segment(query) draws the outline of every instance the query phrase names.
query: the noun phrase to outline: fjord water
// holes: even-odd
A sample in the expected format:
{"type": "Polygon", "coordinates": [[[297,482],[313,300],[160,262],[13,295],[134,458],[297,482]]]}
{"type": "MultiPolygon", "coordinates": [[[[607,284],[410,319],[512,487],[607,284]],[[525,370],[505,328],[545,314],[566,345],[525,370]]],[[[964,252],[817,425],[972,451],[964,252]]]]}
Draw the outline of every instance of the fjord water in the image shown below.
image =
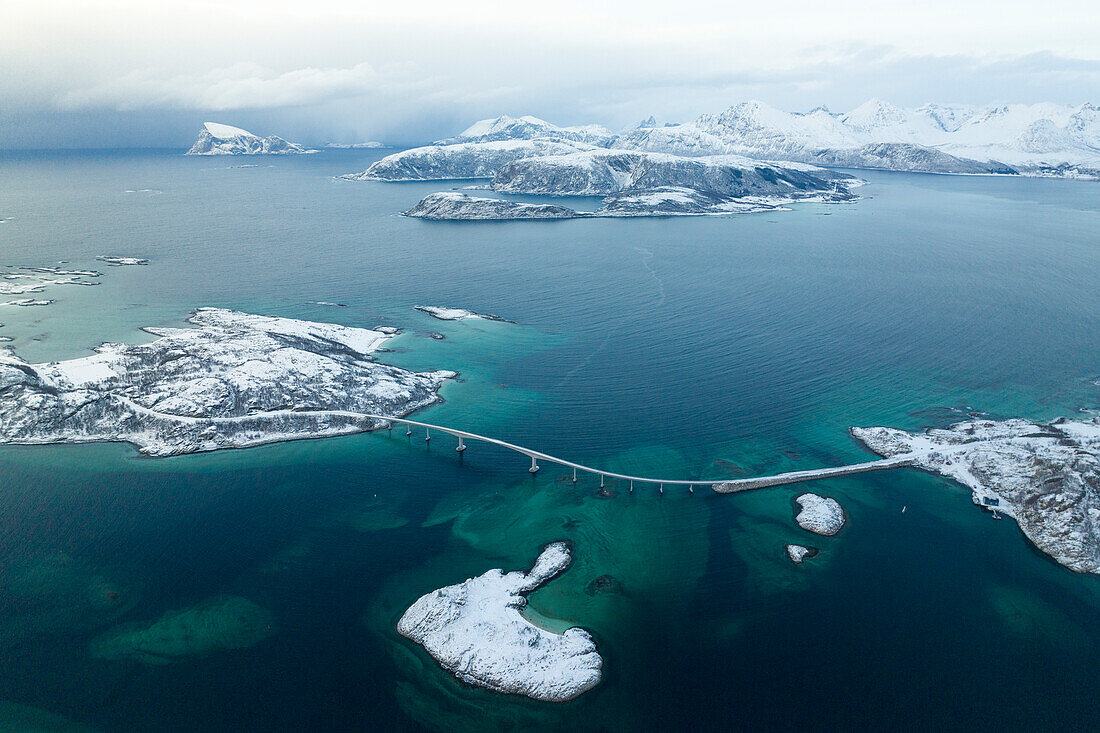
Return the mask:
{"type": "MultiPolygon", "coordinates": [[[[0,447],[0,722],[54,715],[103,731],[635,729],[1043,728],[1091,721],[1100,651],[1100,579],[1072,574],[1031,548],[1012,521],[992,521],[953,483],[909,469],[729,496],[613,486],[610,498],[549,465],[532,479],[523,458],[475,444],[459,459],[450,440],[394,432],[153,460],[124,445],[0,447]],[[527,569],[543,543],[573,540],[574,567],[530,598],[530,616],[557,629],[576,623],[593,631],[605,660],[604,684],[569,704],[549,705],[461,686],[392,627],[418,595],[495,567],[527,569]],[[228,595],[251,599],[275,619],[260,644],[155,663],[97,658],[90,642],[124,624],[147,626],[164,614],[228,595]],[[793,524],[792,498],[808,488],[842,500],[851,524],[835,539],[811,536],[793,524]],[[799,568],[785,558],[785,542],[812,544],[822,553],[799,568]]],[[[845,432],[853,424],[915,429],[954,422],[971,412],[1045,419],[1100,407],[1100,189],[1096,183],[871,173],[858,203],[734,217],[437,224],[396,216],[428,192],[463,185],[351,183],[332,176],[363,169],[381,153],[351,151],[272,159],[202,159],[143,152],[5,154],[0,162],[0,264],[101,269],[97,287],[54,286],[48,308],[0,307],[0,320],[17,353],[33,362],[78,357],[102,341],[146,339],[142,325],[179,325],[194,306],[216,306],[359,326],[396,325],[406,330],[380,358],[415,369],[448,368],[463,372],[422,419],[501,437],[587,464],[640,474],[705,479],[832,465],[867,457],[845,432]],[[412,310],[414,304],[450,305],[499,314],[517,323],[438,322],[412,310]],[[149,257],[148,267],[105,267],[93,258],[101,254],[149,257]]]]}

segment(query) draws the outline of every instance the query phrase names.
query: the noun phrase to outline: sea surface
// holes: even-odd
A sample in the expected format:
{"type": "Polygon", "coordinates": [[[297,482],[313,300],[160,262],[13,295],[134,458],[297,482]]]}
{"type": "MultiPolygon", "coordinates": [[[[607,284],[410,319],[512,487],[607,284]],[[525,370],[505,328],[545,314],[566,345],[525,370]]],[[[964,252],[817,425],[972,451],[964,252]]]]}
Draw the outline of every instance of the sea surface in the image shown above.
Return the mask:
{"type": "MultiPolygon", "coordinates": [[[[1100,685],[1100,578],[1073,574],[1031,547],[1012,521],[995,521],[950,480],[907,469],[727,496],[609,484],[612,496],[599,496],[597,481],[548,465],[532,478],[525,458],[475,443],[460,458],[450,439],[396,431],[163,459],[144,458],[127,444],[0,446],[0,730],[196,731],[585,730],[1081,729],[1094,726],[1100,685]],[[464,686],[393,628],[417,596],[493,568],[527,569],[546,542],[573,541],[576,561],[564,575],[530,596],[530,616],[556,629],[578,624],[592,631],[605,661],[603,684],[569,704],[545,704],[464,686]],[[851,522],[837,538],[811,536],[793,523],[793,498],[808,489],[840,499],[851,522]],[[180,652],[143,654],[131,635],[157,623],[158,644],[180,652]],[[788,541],[821,548],[803,567],[785,558],[788,541]]],[[[1100,183],[866,172],[857,204],[799,204],[789,211],[725,217],[438,224],[398,216],[427,193],[467,184],[348,182],[334,176],[362,170],[386,151],[341,151],[286,158],[187,158],[174,151],[2,153],[0,172],[0,267],[55,265],[103,272],[95,287],[52,286],[46,307],[0,306],[0,335],[26,360],[45,361],[79,357],[104,341],[146,341],[142,326],[179,326],[195,306],[215,306],[358,326],[395,325],[406,330],[380,358],[404,367],[462,372],[421,419],[499,437],[582,463],[630,473],[705,480],[834,465],[868,458],[846,432],[849,426],[940,427],[975,413],[1042,420],[1100,407],[1100,183]],[[416,304],[456,306],[500,315],[516,323],[441,322],[411,309],[416,304]],[[149,266],[107,267],[96,255],[146,256],[149,266]]]]}

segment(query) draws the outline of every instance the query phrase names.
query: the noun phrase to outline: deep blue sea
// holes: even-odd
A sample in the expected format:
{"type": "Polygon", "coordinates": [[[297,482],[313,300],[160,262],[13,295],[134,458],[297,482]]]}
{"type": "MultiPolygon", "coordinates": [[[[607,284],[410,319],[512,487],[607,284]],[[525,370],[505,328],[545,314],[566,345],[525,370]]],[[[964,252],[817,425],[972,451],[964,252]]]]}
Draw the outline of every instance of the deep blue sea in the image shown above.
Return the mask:
{"type": "MultiPolygon", "coordinates": [[[[612,497],[550,465],[532,478],[523,457],[475,444],[460,458],[442,435],[429,443],[392,432],[161,459],[145,458],[124,444],[0,447],[0,730],[196,731],[491,730],[1032,730],[1093,728],[1100,685],[1100,578],[1073,574],[1031,547],[1012,521],[992,521],[958,484],[909,469],[726,496],[612,486],[612,497]],[[605,661],[603,684],[569,704],[545,704],[464,686],[393,629],[397,618],[419,595],[493,568],[527,569],[545,542],[572,540],[575,565],[530,598],[530,613],[556,629],[578,624],[593,632],[605,661]],[[810,536],[793,522],[792,498],[809,489],[841,500],[851,523],[837,538],[810,536]],[[178,656],[106,658],[103,642],[153,625],[178,656]],[[262,639],[234,637],[225,599],[244,599],[265,613],[262,639]],[[815,545],[821,554],[799,567],[784,555],[786,542],[815,545]],[[222,646],[186,653],[209,633],[222,646]]],[[[334,176],[362,170],[386,151],[340,151],[286,158],[187,158],[174,151],[0,153],[0,267],[53,265],[102,271],[97,287],[52,286],[46,307],[0,306],[0,332],[19,355],[34,362],[80,357],[104,341],[149,341],[141,326],[181,325],[193,307],[215,306],[358,326],[395,325],[406,330],[380,358],[404,367],[461,371],[422,419],[496,436],[580,462],[630,473],[708,479],[834,465],[868,456],[845,432],[855,424],[915,429],[957,422],[970,412],[1044,419],[1100,408],[1100,183],[858,172],[868,183],[854,204],[802,204],[782,212],[722,217],[479,223],[429,223],[397,215],[429,192],[466,185],[348,182],[334,176]],[[421,303],[497,313],[516,323],[440,322],[411,309],[421,303]],[[107,267],[96,255],[147,256],[149,266],[107,267]]]]}

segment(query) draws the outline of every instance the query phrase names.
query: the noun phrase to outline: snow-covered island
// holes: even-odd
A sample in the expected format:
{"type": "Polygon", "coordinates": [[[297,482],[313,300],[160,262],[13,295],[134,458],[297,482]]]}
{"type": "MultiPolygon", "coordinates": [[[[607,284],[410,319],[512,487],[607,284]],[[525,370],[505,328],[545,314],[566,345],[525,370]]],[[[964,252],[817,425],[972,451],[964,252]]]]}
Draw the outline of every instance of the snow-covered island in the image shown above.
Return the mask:
{"type": "Polygon", "coordinates": [[[324,146],[329,149],[383,149],[391,146],[379,141],[367,141],[355,143],[341,143],[329,142],[324,146]]]}
{"type": "Polygon", "coordinates": [[[883,457],[908,457],[915,467],[947,476],[970,488],[974,503],[1014,518],[1030,542],[1064,566],[1078,572],[1100,573],[1100,418],[1076,421],[1061,419],[1048,423],[1035,423],[1023,419],[969,421],[916,434],[885,427],[851,428],[852,435],[883,457]]]}
{"type": "Polygon", "coordinates": [[[439,320],[456,321],[470,319],[477,319],[488,320],[507,323],[512,323],[499,315],[478,313],[466,309],[435,306],[428,306],[416,305],[414,309],[425,313],[439,320]]]}
{"type": "Polygon", "coordinates": [[[7,305],[21,307],[32,307],[47,306],[53,304],[55,301],[51,299],[44,299],[22,298],[8,301],[3,304],[7,305]]]}
{"type": "Polygon", "coordinates": [[[814,548],[804,546],[795,544],[787,544],[785,548],[788,556],[791,561],[796,564],[802,564],[805,559],[811,558],[817,555],[818,551],[814,548]]]}
{"type": "MultiPolygon", "coordinates": [[[[819,107],[807,112],[786,112],[759,101],[738,102],[719,114],[706,114],[686,123],[658,125],[652,118],[616,133],[598,125],[563,127],[529,116],[514,118],[506,116],[476,122],[459,135],[383,158],[361,173],[344,176],[354,180],[433,180],[478,178],[493,179],[507,164],[522,163],[528,167],[541,158],[587,153],[606,157],[610,151],[648,152],[697,159],[736,155],[789,168],[792,162],[822,166],[952,174],[1100,177],[1100,111],[1095,105],[1015,104],[987,107],[929,104],[911,110],[874,98],[843,114],[819,107]]],[[[566,181],[562,189],[582,194],[584,180],[566,181]]],[[[685,182],[660,184],[706,190],[685,182]]],[[[492,187],[505,191],[502,182],[492,187]]]]}
{"type": "Polygon", "coordinates": [[[372,356],[391,336],[380,331],[202,307],[189,318],[190,328],[145,328],[158,339],[144,345],[102,344],[93,356],[33,365],[0,348],[0,443],[37,444],[67,442],[122,441],[137,445],[144,454],[162,456],[368,431],[385,425],[365,414],[401,416],[439,401],[438,389],[455,371],[416,373],[375,361],[372,356]]]}
{"type": "Polygon", "coordinates": [[[820,496],[813,493],[806,493],[799,496],[794,500],[801,507],[795,518],[800,527],[806,530],[820,535],[831,536],[838,534],[846,523],[845,513],[842,506],[834,499],[820,496]]]}
{"type": "Polygon", "coordinates": [[[410,210],[404,212],[406,216],[434,220],[491,220],[496,221],[530,219],[558,219],[575,218],[583,214],[567,207],[544,204],[534,204],[482,197],[475,197],[456,192],[437,192],[426,196],[410,210]]]}
{"type": "MultiPolygon", "coordinates": [[[[414,217],[461,220],[518,219],[555,219],[597,216],[604,217],[727,214],[766,210],[797,201],[852,201],[855,197],[849,190],[861,182],[849,175],[803,164],[774,164],[732,155],[692,158],[653,153],[589,149],[561,155],[540,155],[502,163],[491,179],[490,188],[506,194],[603,197],[602,207],[594,212],[582,212],[558,205],[521,203],[448,192],[430,194],[406,214],[414,217]]],[[[439,154],[445,158],[448,154],[444,147],[439,154]]]]}
{"type": "MultiPolygon", "coordinates": [[[[101,273],[91,270],[81,270],[67,269],[55,266],[17,266],[0,277],[0,295],[18,295],[42,292],[51,286],[70,285],[94,286],[100,283],[91,279],[100,277],[101,273]]],[[[9,304],[21,304],[28,299],[23,299],[18,303],[13,301],[9,304]]]]}
{"type": "Polygon", "coordinates": [[[389,155],[359,173],[344,175],[345,179],[360,181],[403,181],[489,179],[489,189],[506,194],[602,197],[603,201],[598,211],[580,211],[558,204],[536,204],[447,192],[429,194],[405,214],[411,217],[440,220],[494,220],[731,214],[774,209],[798,201],[854,201],[851,189],[863,182],[850,175],[803,163],[756,159],[723,151],[709,151],[705,154],[681,154],[680,149],[651,150],[616,144],[620,137],[599,126],[560,127],[533,117],[502,117],[478,122],[456,137],[389,155]]]}
{"type": "Polygon", "coordinates": [[[112,256],[102,255],[96,257],[96,260],[104,262],[112,266],[143,266],[149,264],[149,260],[145,258],[122,256],[112,256]]]}
{"type": "Polygon", "coordinates": [[[447,670],[464,682],[501,692],[525,695],[536,700],[561,702],[572,699],[597,685],[601,681],[602,659],[589,632],[575,626],[558,635],[534,625],[522,615],[526,596],[566,570],[572,561],[571,549],[566,542],[554,542],[544,548],[530,571],[505,572],[495,569],[460,583],[435,590],[419,598],[398,620],[397,631],[420,645],[447,670]]]}
{"type": "Polygon", "coordinates": [[[267,154],[300,154],[309,152],[301,145],[289,142],[278,136],[261,137],[245,130],[225,124],[206,122],[192,146],[185,155],[244,155],[267,154]]]}

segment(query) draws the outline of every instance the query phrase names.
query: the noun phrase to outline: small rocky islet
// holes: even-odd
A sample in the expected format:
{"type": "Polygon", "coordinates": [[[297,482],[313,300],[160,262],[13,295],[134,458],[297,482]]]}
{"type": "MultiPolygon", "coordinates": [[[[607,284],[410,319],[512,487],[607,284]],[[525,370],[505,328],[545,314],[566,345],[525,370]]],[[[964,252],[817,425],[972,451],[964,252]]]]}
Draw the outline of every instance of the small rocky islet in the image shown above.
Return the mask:
{"type": "Polygon", "coordinates": [[[603,662],[592,636],[584,629],[572,627],[559,634],[548,631],[528,621],[521,612],[526,605],[526,596],[564,572],[572,562],[572,551],[569,543],[558,541],[544,547],[530,571],[507,572],[495,569],[460,583],[435,590],[421,597],[406,610],[397,624],[397,632],[420,645],[447,670],[466,683],[504,693],[519,694],[541,701],[562,702],[575,698],[600,683],[603,662]]]}

